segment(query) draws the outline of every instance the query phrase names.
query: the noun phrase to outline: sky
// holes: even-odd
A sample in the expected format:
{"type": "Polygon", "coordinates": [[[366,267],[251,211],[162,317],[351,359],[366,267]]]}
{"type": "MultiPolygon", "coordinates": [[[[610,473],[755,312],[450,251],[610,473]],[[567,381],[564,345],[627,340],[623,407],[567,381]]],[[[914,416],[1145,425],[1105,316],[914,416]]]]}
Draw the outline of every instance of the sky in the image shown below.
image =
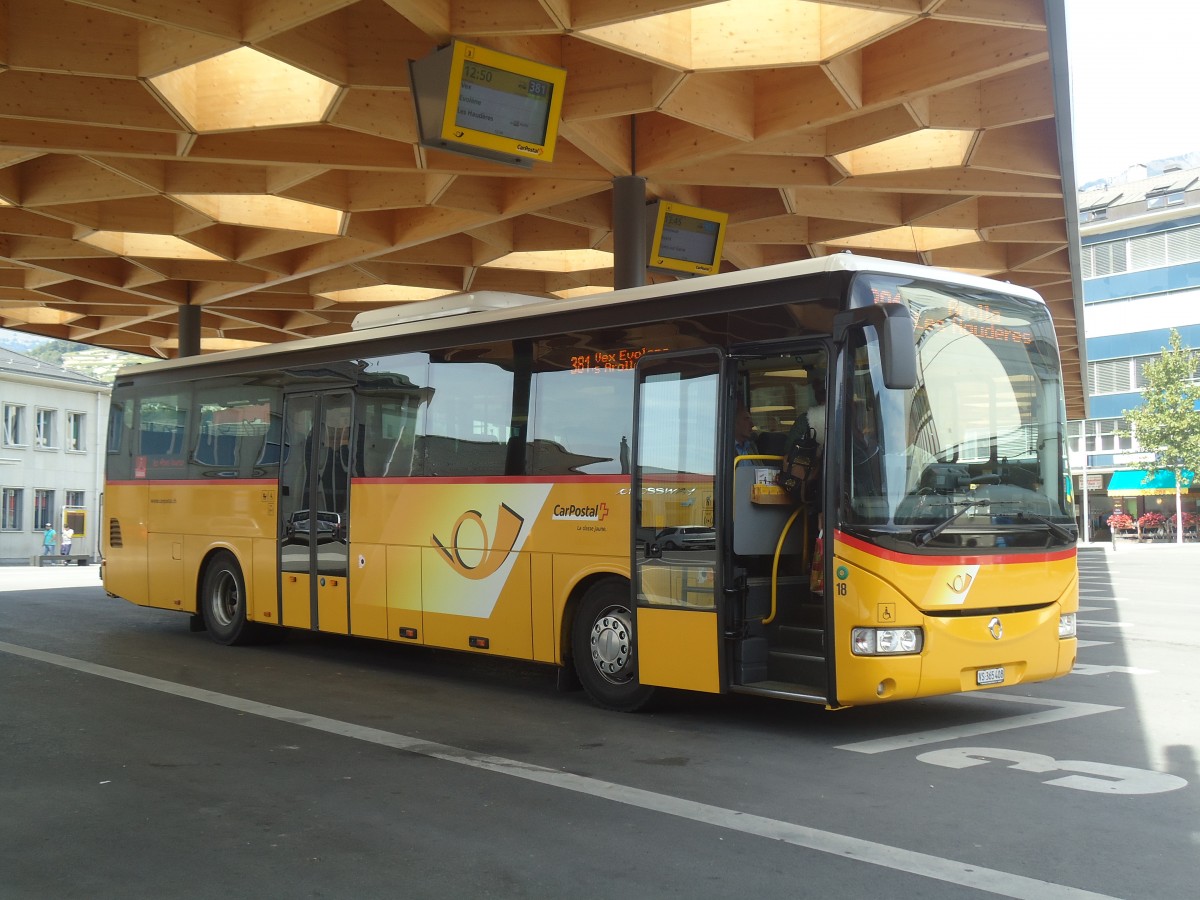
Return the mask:
{"type": "Polygon", "coordinates": [[[1194,37],[1200,24],[1200,4],[1193,0],[1066,0],[1069,69],[1071,73],[1076,173],[1080,186],[1099,177],[1114,176],[1137,163],[1200,151],[1200,118],[1194,100],[1200,69],[1194,37]]]}

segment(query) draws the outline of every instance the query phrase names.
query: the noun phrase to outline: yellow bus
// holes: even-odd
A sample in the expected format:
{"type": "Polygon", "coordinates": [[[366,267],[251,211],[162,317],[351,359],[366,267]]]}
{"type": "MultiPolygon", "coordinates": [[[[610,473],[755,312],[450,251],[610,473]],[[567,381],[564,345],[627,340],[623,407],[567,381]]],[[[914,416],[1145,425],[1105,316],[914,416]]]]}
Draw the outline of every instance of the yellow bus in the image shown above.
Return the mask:
{"type": "Polygon", "coordinates": [[[249,642],[280,626],[546,662],[603,708],[637,710],[660,688],[769,695],[838,707],[1020,684],[1064,675],[1076,660],[1076,536],[1066,475],[1062,375],[1050,314],[1036,293],[1013,285],[913,265],[844,255],[568,300],[475,292],[359,314],[353,333],[126,368],[114,384],[107,452],[103,577],[107,592],[141,605],[179,610],[222,645],[249,642]],[[810,477],[786,478],[804,458],[810,477]]]}

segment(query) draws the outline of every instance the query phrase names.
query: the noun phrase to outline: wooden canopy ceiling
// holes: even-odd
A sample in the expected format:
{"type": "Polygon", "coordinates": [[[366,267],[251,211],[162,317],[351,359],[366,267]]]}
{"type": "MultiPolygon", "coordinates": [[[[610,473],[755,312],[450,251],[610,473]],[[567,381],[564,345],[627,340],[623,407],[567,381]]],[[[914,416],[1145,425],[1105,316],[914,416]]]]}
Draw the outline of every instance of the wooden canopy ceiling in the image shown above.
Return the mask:
{"type": "Polygon", "coordinates": [[[848,250],[984,274],[1035,288],[1049,301],[1058,325],[1072,415],[1084,408],[1071,258],[1073,182],[1059,170],[1065,108],[1057,115],[1046,6],[1037,0],[257,0],[0,0],[0,190],[0,326],[145,354],[176,355],[178,306],[200,305],[203,351],[343,332],[361,309],[465,289],[568,295],[611,287],[612,177],[632,173],[646,177],[650,196],[729,212],[724,269],[745,268],[848,250]],[[555,161],[524,170],[419,147],[407,62],[428,55],[453,37],[558,66],[569,72],[555,161]]]}

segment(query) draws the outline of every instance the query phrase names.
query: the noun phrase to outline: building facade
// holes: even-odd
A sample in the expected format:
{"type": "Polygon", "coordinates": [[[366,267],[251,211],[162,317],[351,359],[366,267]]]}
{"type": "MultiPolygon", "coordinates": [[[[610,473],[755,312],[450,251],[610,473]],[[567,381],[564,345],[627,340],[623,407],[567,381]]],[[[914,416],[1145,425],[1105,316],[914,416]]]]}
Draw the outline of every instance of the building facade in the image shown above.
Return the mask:
{"type": "Polygon", "coordinates": [[[64,524],[70,524],[75,533],[71,550],[98,559],[103,496],[105,441],[111,387],[103,382],[0,347],[0,560],[0,564],[28,564],[32,556],[42,554],[44,528],[49,522],[61,537],[64,524]]]}
{"type": "MultiPolygon", "coordinates": [[[[1141,405],[1145,365],[1158,359],[1172,329],[1178,330],[1186,347],[1200,348],[1200,169],[1170,165],[1135,167],[1119,178],[1079,191],[1081,263],[1084,290],[1089,420],[1071,423],[1069,453],[1081,523],[1092,540],[1111,537],[1108,521],[1113,512],[1126,512],[1134,523],[1147,513],[1159,513],[1169,521],[1175,512],[1175,477],[1163,471],[1150,478],[1144,468],[1154,457],[1141,449],[1123,414],[1141,405]]],[[[1196,514],[1200,483],[1183,494],[1184,511],[1196,514]]]]}

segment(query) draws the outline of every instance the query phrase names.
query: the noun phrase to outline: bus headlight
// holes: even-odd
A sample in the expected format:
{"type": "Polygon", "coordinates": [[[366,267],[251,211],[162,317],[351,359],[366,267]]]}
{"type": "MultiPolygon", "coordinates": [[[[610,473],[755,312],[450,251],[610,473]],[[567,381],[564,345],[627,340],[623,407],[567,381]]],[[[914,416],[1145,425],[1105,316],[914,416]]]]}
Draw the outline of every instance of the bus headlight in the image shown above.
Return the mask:
{"type": "Polygon", "coordinates": [[[854,655],[868,656],[908,654],[919,653],[923,647],[923,630],[919,628],[898,628],[888,629],[859,627],[852,629],[852,651],[854,655]]]}
{"type": "Polygon", "coordinates": [[[1059,618],[1058,634],[1060,639],[1076,637],[1076,613],[1061,614],[1059,618]]]}

